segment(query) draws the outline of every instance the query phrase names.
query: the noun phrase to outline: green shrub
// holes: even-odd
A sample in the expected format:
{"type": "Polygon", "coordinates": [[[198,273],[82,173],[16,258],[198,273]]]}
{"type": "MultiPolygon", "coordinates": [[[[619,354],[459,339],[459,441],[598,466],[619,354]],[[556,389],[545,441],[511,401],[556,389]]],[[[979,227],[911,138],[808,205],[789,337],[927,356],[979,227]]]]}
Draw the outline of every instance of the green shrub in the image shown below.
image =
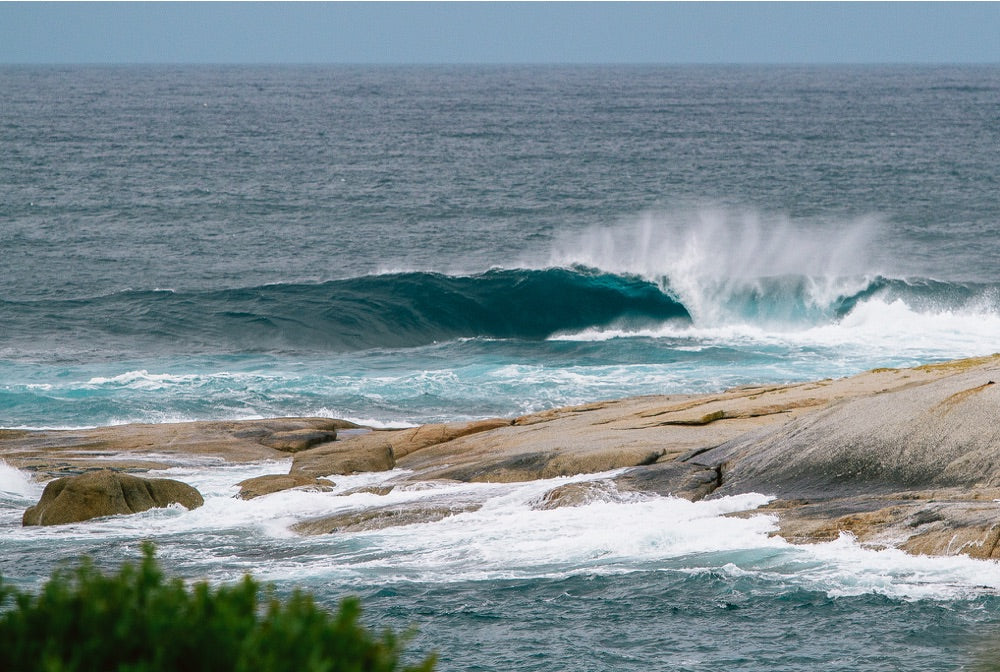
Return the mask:
{"type": "Polygon", "coordinates": [[[389,631],[375,637],[359,623],[360,605],[356,598],[343,599],[335,615],[317,607],[310,595],[297,591],[284,602],[276,598],[272,588],[263,588],[249,576],[236,585],[213,588],[202,582],[188,588],[180,579],[167,580],[155,562],[152,545],[146,544],[140,565],[124,564],[117,575],[105,576],[86,559],[73,571],[56,571],[38,594],[22,593],[4,584],[0,576],[0,671],[9,672],[165,672],[169,671],[256,672],[348,672],[431,671],[434,666],[433,656],[412,667],[400,667],[401,639],[389,631]]]}

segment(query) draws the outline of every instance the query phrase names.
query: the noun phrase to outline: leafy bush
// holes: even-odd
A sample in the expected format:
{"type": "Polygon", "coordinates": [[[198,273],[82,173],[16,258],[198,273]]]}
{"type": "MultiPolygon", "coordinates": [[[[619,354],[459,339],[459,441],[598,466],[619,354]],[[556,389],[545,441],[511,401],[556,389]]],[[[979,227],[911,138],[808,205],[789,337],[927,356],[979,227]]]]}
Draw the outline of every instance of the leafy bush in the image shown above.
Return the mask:
{"type": "Polygon", "coordinates": [[[401,640],[389,630],[376,637],[359,624],[360,605],[356,598],[343,599],[335,615],[317,607],[310,595],[297,591],[284,603],[248,576],[236,585],[213,588],[202,582],[188,588],[180,579],[166,580],[155,561],[152,545],[146,544],[140,565],[124,564],[117,575],[105,576],[87,559],[72,571],[56,571],[39,594],[21,593],[0,581],[0,670],[7,672],[164,672],[170,671],[255,672],[348,672],[431,671],[435,665],[432,657],[410,667],[400,668],[401,640]]]}

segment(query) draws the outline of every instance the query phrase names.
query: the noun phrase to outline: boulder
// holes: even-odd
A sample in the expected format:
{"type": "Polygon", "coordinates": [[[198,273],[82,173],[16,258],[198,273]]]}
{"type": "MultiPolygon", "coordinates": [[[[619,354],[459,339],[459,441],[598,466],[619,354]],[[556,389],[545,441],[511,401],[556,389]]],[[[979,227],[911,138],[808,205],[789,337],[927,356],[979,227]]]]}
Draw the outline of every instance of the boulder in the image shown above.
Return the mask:
{"type": "Polygon", "coordinates": [[[246,500],[290,489],[298,489],[317,492],[323,492],[332,490],[336,484],[326,479],[316,478],[299,474],[273,474],[247,479],[237,484],[241,488],[239,498],[246,500]]]}
{"type": "Polygon", "coordinates": [[[84,521],[102,516],[132,514],[177,503],[189,509],[194,509],[205,503],[199,492],[190,485],[171,479],[148,479],[104,469],[75,476],[61,478],[48,482],[38,503],[25,511],[22,521],[23,526],[40,525],[54,525],[84,521]]]}

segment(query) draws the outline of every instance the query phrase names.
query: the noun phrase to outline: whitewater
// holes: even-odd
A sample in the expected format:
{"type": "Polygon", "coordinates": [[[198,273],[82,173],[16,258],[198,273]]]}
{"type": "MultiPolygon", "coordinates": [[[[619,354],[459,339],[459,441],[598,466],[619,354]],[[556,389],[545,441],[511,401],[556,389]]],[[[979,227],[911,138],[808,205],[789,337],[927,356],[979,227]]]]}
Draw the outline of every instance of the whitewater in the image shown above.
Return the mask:
{"type": "MultiPolygon", "coordinates": [[[[706,393],[734,387],[843,377],[874,368],[912,366],[1000,351],[1000,233],[995,114],[1000,72],[996,67],[381,68],[359,67],[1,68],[0,185],[0,431],[291,416],[336,417],[377,428],[518,415],[566,405],[645,394],[706,393]]],[[[439,497],[483,505],[440,521],[377,531],[300,538],[289,528],[312,516],[367,506],[374,494],[343,494],[399,474],[340,477],[333,493],[287,491],[247,502],[234,497],[239,480],[289,469],[281,462],[236,466],[195,459],[164,474],[197,486],[207,503],[195,511],[173,508],[57,528],[21,528],[20,515],[42,492],[31,473],[4,464],[0,453],[0,574],[17,585],[34,588],[59,564],[89,553],[106,569],[139,555],[142,541],[152,539],[168,572],[229,582],[249,571],[286,592],[302,586],[330,605],[345,594],[360,594],[370,625],[417,629],[414,652],[439,651],[441,670],[971,670],[1000,634],[1000,569],[995,562],[910,556],[891,549],[863,548],[850,537],[799,547],[774,536],[775,519],[758,511],[768,492],[699,502],[620,495],[575,508],[541,511],[532,502],[563,480],[513,484],[443,484],[394,490],[381,501],[400,505],[439,497]]]]}

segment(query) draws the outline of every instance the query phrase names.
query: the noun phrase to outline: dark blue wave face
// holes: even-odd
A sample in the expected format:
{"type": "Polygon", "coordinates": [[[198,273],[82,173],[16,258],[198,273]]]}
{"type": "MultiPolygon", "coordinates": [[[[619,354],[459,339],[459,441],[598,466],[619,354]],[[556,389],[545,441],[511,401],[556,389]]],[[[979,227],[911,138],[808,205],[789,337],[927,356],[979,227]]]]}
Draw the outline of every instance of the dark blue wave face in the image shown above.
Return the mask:
{"type": "Polygon", "coordinates": [[[549,269],[545,270],[494,270],[468,277],[418,272],[359,277],[316,284],[273,285],[202,292],[131,291],[88,299],[3,303],[7,319],[0,329],[12,349],[14,339],[31,333],[31,344],[21,344],[22,351],[44,350],[43,341],[55,350],[108,347],[120,352],[136,346],[144,350],[238,352],[303,350],[338,351],[411,347],[464,338],[502,338],[540,340],[559,332],[614,325],[632,328],[691,318],[684,307],[649,281],[583,269],[549,269]]]}
{"type": "Polygon", "coordinates": [[[902,301],[915,311],[957,310],[978,302],[992,312],[1000,311],[996,286],[876,277],[870,280],[783,276],[763,278],[707,280],[696,288],[700,295],[676,298],[669,277],[658,283],[635,276],[613,274],[583,267],[539,269],[493,270],[468,277],[416,272],[356,277],[316,284],[289,284],[207,291],[130,291],[86,299],[0,302],[5,318],[0,328],[5,357],[24,359],[102,360],[110,357],[181,354],[352,352],[373,349],[409,348],[469,338],[539,341],[554,335],[593,329],[613,329],[624,332],[672,324],[680,326],[754,325],[766,329],[803,328],[837,322],[867,300],[902,301]]]}

